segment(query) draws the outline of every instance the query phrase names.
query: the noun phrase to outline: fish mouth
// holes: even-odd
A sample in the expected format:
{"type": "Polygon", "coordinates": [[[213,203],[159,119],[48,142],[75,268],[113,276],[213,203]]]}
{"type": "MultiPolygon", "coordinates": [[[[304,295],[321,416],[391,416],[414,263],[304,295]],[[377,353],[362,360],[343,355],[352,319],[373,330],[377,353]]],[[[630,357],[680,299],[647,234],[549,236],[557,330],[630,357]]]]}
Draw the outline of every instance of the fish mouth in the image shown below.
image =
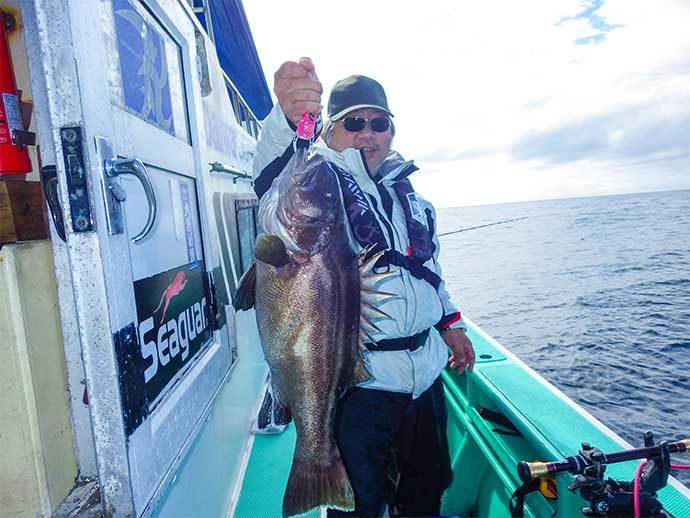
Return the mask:
{"type": "Polygon", "coordinates": [[[318,167],[311,167],[311,168],[298,172],[291,176],[291,182],[296,186],[303,190],[313,191],[315,187],[315,178],[316,174],[319,169],[318,167]]]}
{"type": "Polygon", "coordinates": [[[284,210],[287,222],[293,225],[306,226],[318,226],[326,224],[326,220],[321,212],[312,215],[305,213],[305,209],[297,210],[287,207],[284,210]]]}
{"type": "Polygon", "coordinates": [[[330,246],[332,240],[327,236],[333,235],[331,229],[332,225],[325,221],[322,215],[316,217],[305,215],[304,213],[284,208],[279,218],[286,229],[286,244],[289,249],[296,254],[302,256],[312,256],[330,246]]]}
{"type": "Polygon", "coordinates": [[[322,214],[315,216],[310,216],[303,213],[295,213],[291,211],[286,211],[287,222],[290,227],[296,230],[313,232],[312,231],[324,230],[325,231],[329,229],[333,226],[329,219],[322,214]]]}

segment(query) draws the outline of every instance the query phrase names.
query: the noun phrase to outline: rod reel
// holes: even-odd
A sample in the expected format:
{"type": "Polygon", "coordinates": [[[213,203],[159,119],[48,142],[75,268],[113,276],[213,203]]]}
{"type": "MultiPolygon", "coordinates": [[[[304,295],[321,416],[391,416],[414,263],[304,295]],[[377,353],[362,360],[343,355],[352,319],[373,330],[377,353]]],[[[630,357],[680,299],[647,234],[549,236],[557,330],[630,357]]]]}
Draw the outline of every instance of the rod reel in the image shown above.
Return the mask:
{"type": "Polygon", "coordinates": [[[634,481],[617,481],[610,478],[604,478],[607,465],[620,462],[643,459],[648,459],[640,474],[639,495],[640,516],[659,517],[670,516],[663,509],[663,505],[657,499],[656,493],[666,485],[671,467],[671,453],[690,452],[690,438],[672,442],[665,441],[655,446],[652,432],[645,432],[644,437],[644,447],[607,454],[587,443],[583,443],[578,454],[560,461],[548,462],[519,462],[517,468],[519,477],[526,484],[543,477],[552,477],[558,473],[569,472],[575,475],[575,481],[567,487],[572,491],[578,491],[583,498],[589,502],[589,506],[583,509],[583,515],[593,517],[620,518],[632,516],[635,501],[634,494],[634,481]]]}

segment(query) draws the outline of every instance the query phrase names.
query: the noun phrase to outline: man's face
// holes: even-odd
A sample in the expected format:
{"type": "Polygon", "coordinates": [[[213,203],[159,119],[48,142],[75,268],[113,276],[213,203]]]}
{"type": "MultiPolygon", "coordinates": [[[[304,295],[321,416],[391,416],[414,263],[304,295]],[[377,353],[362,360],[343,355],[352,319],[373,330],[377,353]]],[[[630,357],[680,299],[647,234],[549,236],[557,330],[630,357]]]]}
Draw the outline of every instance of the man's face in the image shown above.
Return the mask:
{"type": "Polygon", "coordinates": [[[328,143],[329,147],[339,152],[349,148],[363,149],[368,169],[372,174],[378,167],[389,153],[393,138],[392,124],[385,132],[374,132],[368,122],[361,131],[354,132],[346,130],[343,124],[343,119],[349,117],[360,117],[369,120],[382,117],[389,117],[386,113],[375,109],[365,108],[349,112],[346,116],[335,122],[328,143]]]}

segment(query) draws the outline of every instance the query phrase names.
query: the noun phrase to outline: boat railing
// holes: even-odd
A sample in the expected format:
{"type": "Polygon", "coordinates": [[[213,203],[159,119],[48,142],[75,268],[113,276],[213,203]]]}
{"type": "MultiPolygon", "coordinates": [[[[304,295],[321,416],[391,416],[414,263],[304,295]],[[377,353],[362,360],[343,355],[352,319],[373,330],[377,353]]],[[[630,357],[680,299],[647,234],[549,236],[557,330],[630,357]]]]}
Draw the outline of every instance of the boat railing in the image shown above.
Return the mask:
{"type": "Polygon", "coordinates": [[[248,105],[227,74],[223,70],[223,75],[230,97],[231,104],[237,121],[252,137],[257,138],[261,129],[261,124],[248,105]]]}

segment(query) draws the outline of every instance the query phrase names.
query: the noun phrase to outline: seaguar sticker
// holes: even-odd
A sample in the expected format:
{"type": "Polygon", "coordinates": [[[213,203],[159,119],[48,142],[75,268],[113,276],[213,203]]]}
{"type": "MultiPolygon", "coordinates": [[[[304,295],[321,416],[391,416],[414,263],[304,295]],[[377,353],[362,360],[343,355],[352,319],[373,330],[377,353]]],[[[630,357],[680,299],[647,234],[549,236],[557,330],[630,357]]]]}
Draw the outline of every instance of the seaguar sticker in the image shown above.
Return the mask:
{"type": "Polygon", "coordinates": [[[119,386],[125,424],[125,431],[128,437],[141,425],[173,386],[186,375],[192,362],[211,342],[211,333],[207,316],[209,296],[203,261],[196,261],[135,281],[134,289],[138,321],[115,333],[114,338],[118,369],[119,386]]]}
{"type": "Polygon", "coordinates": [[[134,287],[138,320],[139,355],[138,353],[139,373],[137,383],[149,406],[149,410],[153,409],[162,396],[183,374],[192,360],[210,340],[211,335],[207,319],[208,301],[204,276],[204,261],[196,261],[135,282],[134,287]]]}

